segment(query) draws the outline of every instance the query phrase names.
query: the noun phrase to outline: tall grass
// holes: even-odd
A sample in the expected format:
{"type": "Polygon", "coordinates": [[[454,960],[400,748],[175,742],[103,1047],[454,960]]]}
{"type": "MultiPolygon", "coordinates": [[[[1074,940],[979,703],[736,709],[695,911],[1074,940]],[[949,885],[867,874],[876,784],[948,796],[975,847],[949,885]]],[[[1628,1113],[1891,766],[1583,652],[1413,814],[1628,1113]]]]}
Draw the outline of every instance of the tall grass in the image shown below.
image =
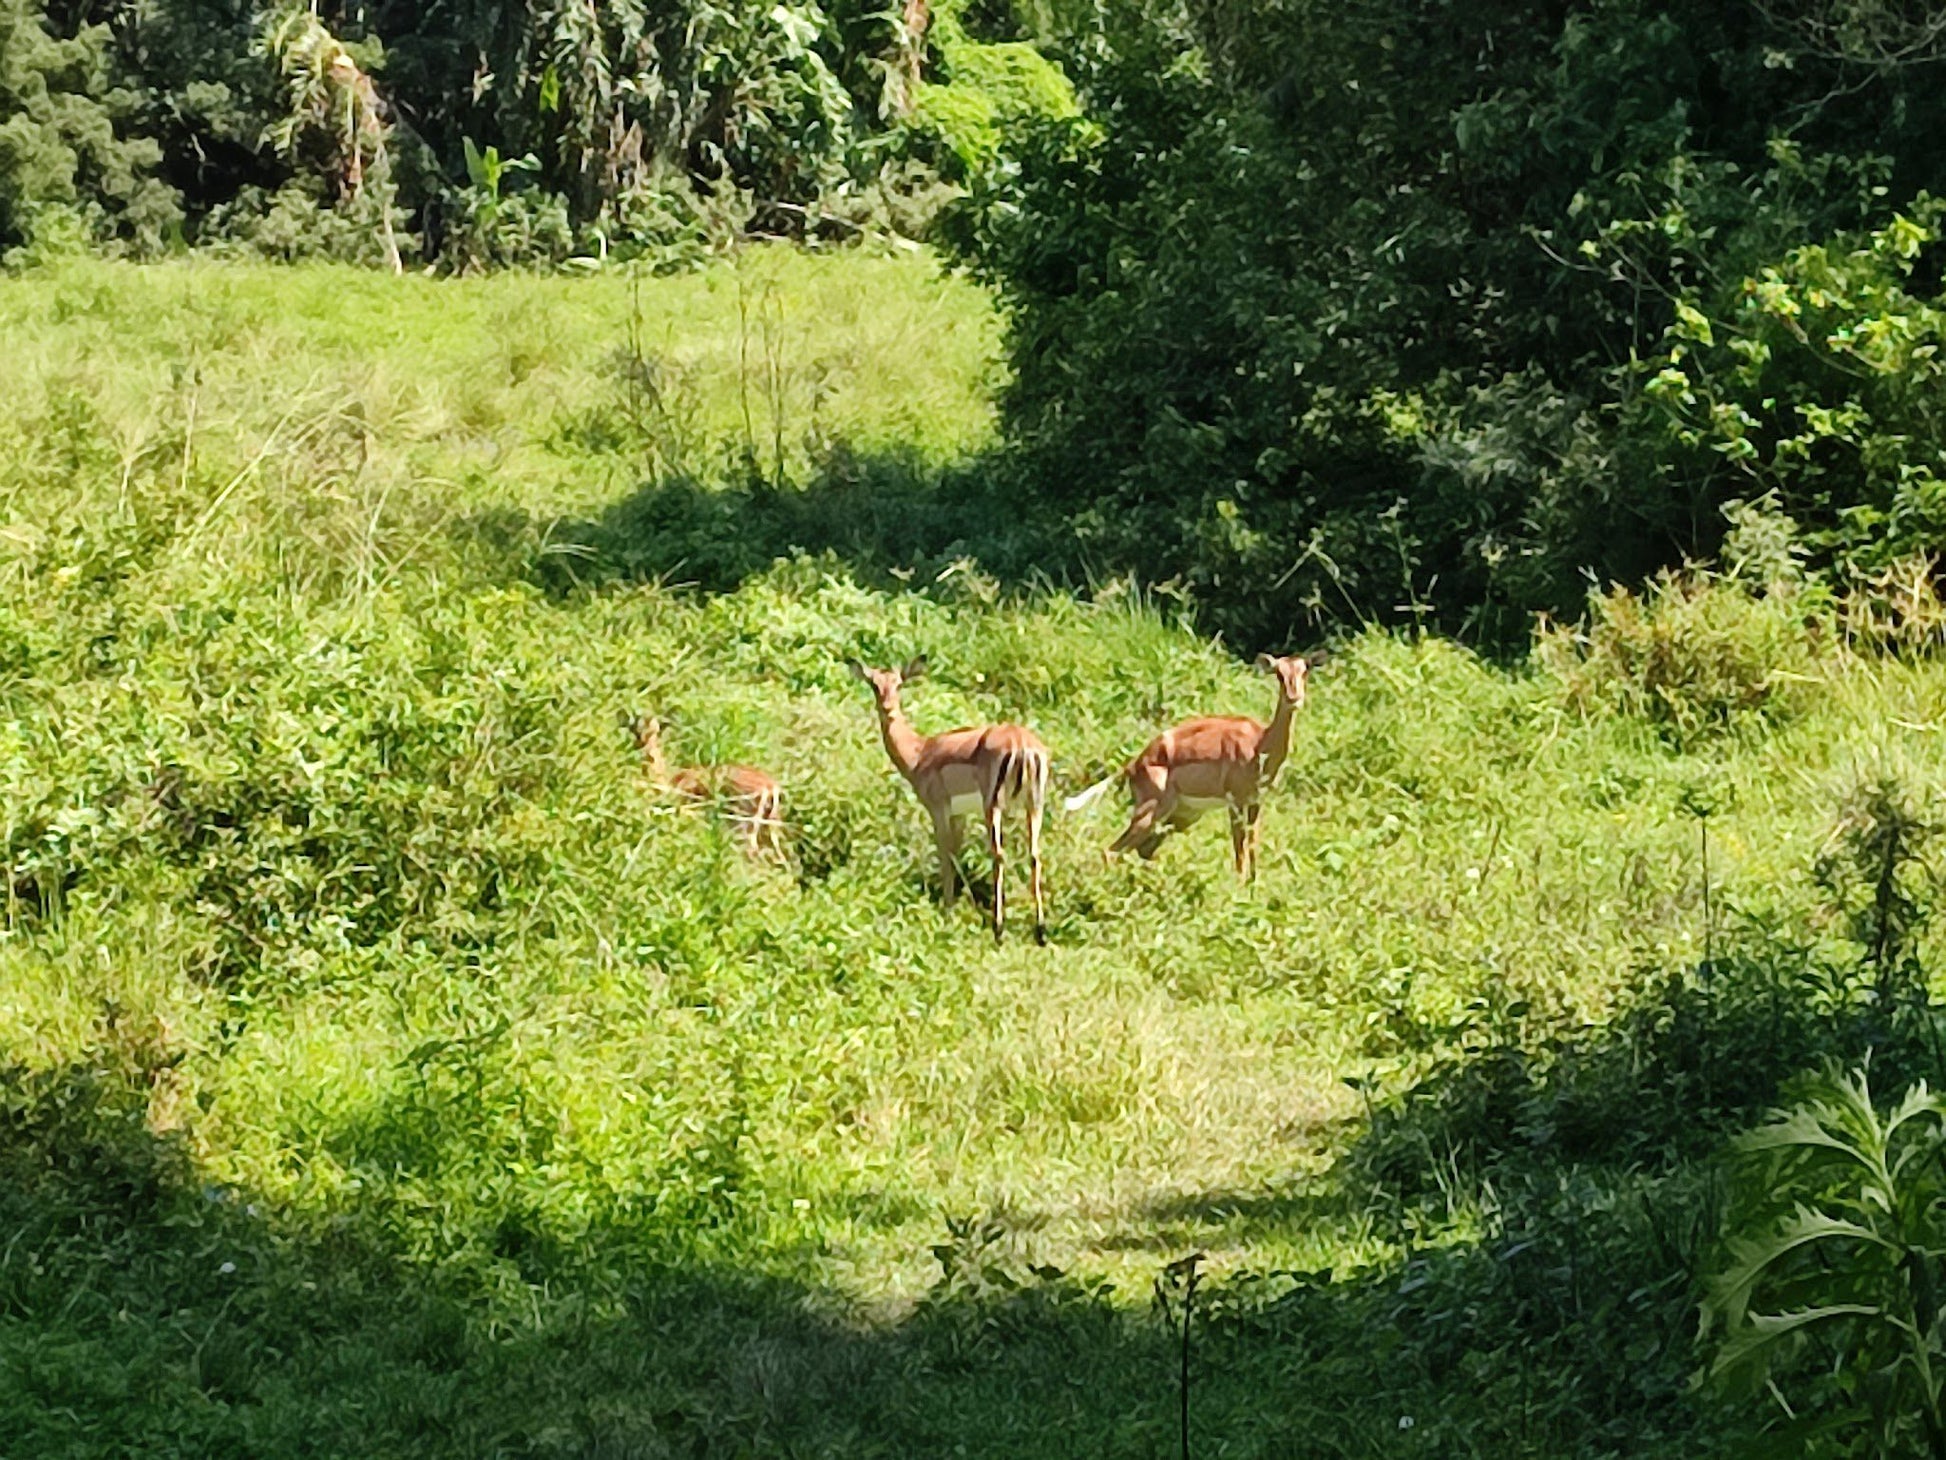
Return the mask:
{"type": "MultiPolygon", "coordinates": [[[[975,524],[944,565],[932,539],[898,563],[898,520],[821,522],[898,503],[832,485],[887,458],[915,484],[974,481],[990,442],[994,324],[981,298],[922,259],[771,253],[675,281],[384,280],[352,271],[77,266],[0,281],[0,335],[15,407],[0,432],[0,767],[9,871],[0,952],[0,1373],[0,1430],[40,1454],[142,1449],[450,1453],[1152,1453],[1174,1416],[1140,1375],[1172,1373],[1140,1315],[1159,1266],[1193,1247],[1212,1253],[1220,1327],[1205,1422],[1251,1455],[1327,1433],[1343,1451],[1436,1454],[1483,1434],[1509,1453],[1682,1452],[1719,1421],[1680,1397],[1685,1338],[1662,1333],[1637,1366],[1649,1388],[1575,1397],[1597,1360],[1557,1337],[1481,1344],[1477,1375],[1395,1275],[1431,1263],[1436,1293],[1556,1333],[1519,1269],[1477,1259],[1514,1228],[1515,1186],[1565,1166],[1496,1167],[1508,1142],[1546,1155],[1551,1072],[1624,1069],[1591,1051],[1630,1017],[1714,1018],[1715,1002],[1656,1003],[1694,982],[1707,940],[1696,798],[1709,790],[1714,936],[1813,969],[1854,957],[1817,860],[1859,767],[1890,751],[1918,787],[1946,772],[1946,674],[1889,657],[1824,671],[1787,721],[1745,717],[1676,740],[1560,669],[1500,670],[1445,641],[1363,636],[1321,671],[1266,817],[1258,882],[1236,886],[1221,831],[1198,827],[1146,863],[1101,861],[1118,808],[1049,825],[1053,947],[987,946],[974,908],[935,908],[929,829],[885,760],[845,658],[930,657],[908,709],[921,728],[1018,717],[1049,740],[1063,789],[1086,785],[1184,714],[1268,711],[1271,687],[1170,610],[1118,584],[1018,593],[987,576],[975,524]],[[783,495],[824,545],[871,536],[871,562],[760,537],[775,557],[704,592],[591,563],[617,544],[570,528],[677,480],[733,503],[783,495]],[[741,858],[732,829],[653,795],[615,712],[658,713],[679,761],[750,760],[783,780],[793,829],[788,867],[741,858]],[[1516,1112],[1497,1126],[1455,1096],[1428,1125],[1407,1092],[1517,1058],[1523,1082],[1468,1085],[1516,1112]],[[1379,1325],[1396,1351],[1305,1347],[1379,1325]],[[1582,1400],[1626,1432],[1570,1431],[1582,1400]]],[[[1694,1173],[1635,1159],[1677,1115],[1582,1104],[1578,1120],[1617,1127],[1633,1171],[1547,1197],[1589,1232],[1603,1201],[1645,1203],[1625,1252],[1664,1282],[1575,1331],[1624,1346],[1687,1304],[1654,1243],[1694,1173]]]]}

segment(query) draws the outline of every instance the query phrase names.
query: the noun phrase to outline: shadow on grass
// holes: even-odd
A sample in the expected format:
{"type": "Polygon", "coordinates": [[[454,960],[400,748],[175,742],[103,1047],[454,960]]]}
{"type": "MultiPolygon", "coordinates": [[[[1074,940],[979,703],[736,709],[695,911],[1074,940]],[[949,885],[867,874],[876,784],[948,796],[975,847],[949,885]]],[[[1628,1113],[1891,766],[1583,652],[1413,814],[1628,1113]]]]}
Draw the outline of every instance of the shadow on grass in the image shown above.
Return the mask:
{"type": "Polygon", "coordinates": [[[1875,1002],[1872,981],[1861,969],[1826,966],[1800,951],[1777,949],[1734,954],[1710,967],[1649,976],[1636,1003],[1601,1026],[1536,1044],[1512,1030],[1481,1029],[1405,1091],[1369,1109],[1364,1129],[1344,1159],[1344,1175],[1412,1202],[1519,1164],[1562,1169],[1605,1167],[1657,1175],[1703,1159],[1777,1102],[1790,1078],[1832,1061],[1848,1064],[1870,1059],[1881,1078],[1898,1084],[1939,1076],[1927,1016],[1911,1008],[1888,1010],[1875,1002]]]}
{"type": "MultiPolygon", "coordinates": [[[[566,1233],[497,1196],[492,1174],[516,1154],[451,1138],[439,1110],[410,1095],[380,1105],[326,1141],[351,1180],[320,1216],[210,1181],[182,1132],[167,1038],[116,1027],[111,1016],[84,1058],[48,1072],[0,1069],[0,1425],[22,1454],[112,1454],[1157,1457],[1177,1454],[1177,1336],[1163,1311],[1013,1258],[1000,1224],[957,1223],[937,1249],[941,1278],[909,1311],[866,1319],[817,1287],[784,1275],[772,1228],[737,1229],[736,1203],[665,1206],[661,1192],[640,1193],[566,1233]]],[[[1450,1241],[1383,1270],[1228,1277],[1205,1287],[1192,1370],[1194,1453],[1232,1456],[1701,1454],[1718,1433],[1683,1395],[1689,1315],[1686,1269],[1646,1238],[1636,1215],[1601,1230],[1602,1189],[1562,1175],[1522,1210],[1557,1218],[1553,1229],[1450,1241]]],[[[1348,1188],[1333,1195],[1217,1193],[1138,1215],[1138,1225],[1167,1243],[1239,1221],[1299,1225],[1356,1220],[1361,1196],[1348,1188]]],[[[464,1100],[469,1081],[455,1077],[441,1100],[464,1100]]]]}
{"type": "MultiPolygon", "coordinates": [[[[1073,1285],[944,1296],[891,1326],[849,1321],[824,1294],[672,1244],[666,1222],[597,1222],[571,1238],[499,1219],[487,1233],[466,1233],[467,1211],[420,1212],[415,1246],[372,1204],[355,1198],[324,1222],[277,1210],[253,1194],[206,1181],[180,1135],[152,1128],[172,1078],[155,1046],[111,1041],[84,1062],[41,1073],[0,1068],[0,1427],[9,1454],[544,1455],[863,1455],[1101,1453],[1100,1435],[1078,1451],[1046,1445],[1048,1418],[1085,1412],[1110,1426],[1112,1453],[1162,1453],[1140,1439],[1168,1418],[1147,1376],[1166,1370],[1156,1338],[1073,1285]]],[[[425,1157],[418,1115],[385,1113],[355,1138],[403,1161],[425,1157]]]]}
{"type": "Polygon", "coordinates": [[[984,458],[944,469],[898,453],[859,457],[840,449],[829,455],[813,480],[804,486],[776,485],[756,477],[722,487],[678,477],[646,483],[593,519],[556,522],[542,531],[517,513],[468,518],[461,530],[500,551],[525,549],[531,577],[555,594],[616,582],[659,580],[727,593],[783,557],[834,556],[864,582],[890,586],[930,580],[949,566],[966,562],[1003,586],[1085,581],[1087,568],[1072,530],[1055,514],[1042,510],[1001,458],[984,458]]]}
{"type": "MultiPolygon", "coordinates": [[[[417,1052],[419,1078],[323,1137],[328,1167],[349,1176],[310,1212],[216,1183],[197,1165],[167,1030],[123,1025],[108,1011],[83,1057],[47,1072],[0,1068],[0,1429],[23,1454],[755,1456],[1156,1456],[1178,1454],[1174,1311],[1019,1260],[1004,1221],[951,1223],[933,1291],[903,1312],[866,1317],[809,1281],[748,1183],[734,1118],[697,1136],[646,1191],[622,1193],[567,1231],[495,1174],[540,1160],[480,1036],[417,1052]]],[[[1168,1262],[1197,1247],[1331,1234],[1331,1249],[1403,1252],[1371,1269],[1219,1274],[1204,1288],[1191,1375],[1196,1452],[1236,1456],[1717,1454],[1752,1422],[1692,1395],[1695,1279],[1715,1240],[1721,1199],[1710,1155],[1728,1131],[1750,1123],[1798,1070],[1871,1053],[1885,1087],[1931,1069],[1931,1040],[1870,1005],[1859,978],[1781,956],[1742,958],[1648,984],[1639,1005],[1605,1027],[1536,1048],[1485,1031],[1401,1093],[1373,1103],[1328,1177],[1302,1185],[1185,1194],[1136,1210],[1109,1246],[1168,1262]]]]}
{"type": "Polygon", "coordinates": [[[1456,1394],[1478,1418],[1458,1453],[1717,1453],[1761,1418],[1688,1391],[1701,1357],[1695,1347],[1698,1279],[1716,1261],[1725,1195],[1715,1153],[1787,1096],[1790,1080],[1827,1062],[1869,1062],[1883,1092],[1942,1075],[1931,1012],[1877,1006],[1866,974],[1784,951],[1739,956],[1651,981],[1636,1005],[1605,1026],[1538,1045],[1485,1029],[1404,1089],[1369,1104],[1328,1176],[1284,1187],[1188,1193],[1150,1203],[1108,1247],[1165,1252],[1300,1239],[1325,1229],[1352,1251],[1363,1236],[1409,1256],[1382,1273],[1266,1274],[1218,1290],[1209,1361],[1246,1366],[1257,1345],[1270,1343],[1313,1382],[1360,1388],[1382,1364],[1405,1417],[1452,1416],[1456,1394]],[[1334,1351],[1337,1343],[1361,1346],[1362,1362],[1334,1351]]]}

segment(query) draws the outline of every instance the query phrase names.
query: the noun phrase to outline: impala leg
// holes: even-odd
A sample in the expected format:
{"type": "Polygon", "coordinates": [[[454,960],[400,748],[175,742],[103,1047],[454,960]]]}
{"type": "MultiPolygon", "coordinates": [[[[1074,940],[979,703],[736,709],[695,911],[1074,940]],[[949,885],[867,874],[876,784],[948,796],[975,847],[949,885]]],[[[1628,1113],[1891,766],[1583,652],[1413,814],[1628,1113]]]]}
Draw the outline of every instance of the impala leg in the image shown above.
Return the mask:
{"type": "Polygon", "coordinates": [[[1047,939],[1043,878],[1041,835],[1046,786],[1045,765],[1039,775],[1031,779],[1027,788],[1028,800],[1028,840],[1030,863],[1031,890],[1034,906],[1036,943],[1045,946],[1047,939]]]}
{"type": "Polygon", "coordinates": [[[1126,829],[1106,850],[1109,855],[1139,848],[1152,832],[1154,820],[1154,803],[1147,803],[1137,809],[1126,829]]]}
{"type": "Polygon", "coordinates": [[[1249,870],[1249,879],[1253,881],[1257,866],[1258,852],[1260,841],[1260,803],[1252,801],[1245,807],[1246,829],[1246,851],[1249,870]]]}
{"type": "Polygon", "coordinates": [[[1228,804],[1228,817],[1233,849],[1233,861],[1236,872],[1240,880],[1247,881],[1247,830],[1243,808],[1233,801],[1228,804]]]}
{"type": "Polygon", "coordinates": [[[954,906],[958,891],[956,857],[959,839],[959,828],[956,819],[948,812],[933,811],[932,815],[940,872],[943,908],[949,910],[954,906]]]}
{"type": "Polygon", "coordinates": [[[1179,797],[1171,790],[1165,789],[1159,797],[1138,810],[1130,825],[1116,845],[1116,849],[1132,848],[1145,860],[1152,859],[1168,830],[1178,829],[1179,797]]]}
{"type": "Polygon", "coordinates": [[[767,838],[772,854],[782,859],[786,855],[783,840],[783,826],[781,800],[781,794],[772,799],[769,809],[767,824],[767,838]]]}
{"type": "Polygon", "coordinates": [[[783,854],[781,839],[781,798],[772,794],[767,794],[758,800],[756,824],[753,828],[752,845],[753,855],[767,854],[781,858],[783,854]]]}
{"type": "Polygon", "coordinates": [[[1164,827],[1175,810],[1176,798],[1165,790],[1159,797],[1139,803],[1127,828],[1108,849],[1111,853],[1134,850],[1146,859],[1152,855],[1162,836],[1164,827]]]}
{"type": "Polygon", "coordinates": [[[1152,768],[1141,768],[1130,775],[1129,782],[1134,802],[1131,819],[1126,829],[1105,851],[1110,855],[1134,849],[1146,858],[1153,854],[1157,817],[1167,813],[1168,788],[1166,778],[1154,772],[1152,768]]]}
{"type": "Polygon", "coordinates": [[[996,794],[986,805],[986,815],[988,838],[993,868],[993,901],[992,920],[996,945],[1002,941],[1004,929],[1004,845],[1002,823],[1004,799],[996,794]]]}

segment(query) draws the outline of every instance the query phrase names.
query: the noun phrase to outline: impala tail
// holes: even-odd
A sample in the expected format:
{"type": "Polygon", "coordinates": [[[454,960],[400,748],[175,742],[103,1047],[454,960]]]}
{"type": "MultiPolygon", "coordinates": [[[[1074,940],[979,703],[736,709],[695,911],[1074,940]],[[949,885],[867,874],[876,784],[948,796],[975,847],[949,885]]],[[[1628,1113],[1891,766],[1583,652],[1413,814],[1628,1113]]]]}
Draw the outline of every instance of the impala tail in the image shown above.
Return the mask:
{"type": "Polygon", "coordinates": [[[1009,798],[1027,793],[1032,789],[1045,787],[1049,772],[1048,762],[1043,754],[1032,748],[1007,752],[998,769],[998,785],[1003,794],[1009,798]]]}
{"type": "Polygon", "coordinates": [[[1074,812],[1085,809],[1106,795],[1123,773],[1116,771],[1076,795],[1065,798],[1063,803],[1065,811],[1074,812]]]}

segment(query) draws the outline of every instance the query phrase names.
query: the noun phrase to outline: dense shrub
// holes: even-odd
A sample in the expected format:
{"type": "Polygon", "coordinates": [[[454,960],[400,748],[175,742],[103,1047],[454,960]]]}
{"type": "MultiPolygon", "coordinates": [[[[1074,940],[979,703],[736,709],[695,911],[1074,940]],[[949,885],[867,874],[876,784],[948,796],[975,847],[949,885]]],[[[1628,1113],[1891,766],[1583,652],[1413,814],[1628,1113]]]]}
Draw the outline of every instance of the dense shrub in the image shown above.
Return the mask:
{"type": "Polygon", "coordinates": [[[1926,541],[1932,510],[1931,204],[1894,223],[1892,207],[1946,183],[1932,138],[1942,116],[1937,45],[1874,61],[1842,16],[1871,6],[1585,0],[1541,13],[1526,5],[1287,2],[1263,7],[1207,3],[1112,8],[1103,44],[1072,53],[1086,119],[1042,133],[954,225],[960,254],[1008,303],[1013,373],[1004,408],[1027,477],[1068,511],[1093,562],[1188,585],[1216,626],[1267,643],[1294,621],[1427,618],[1518,643],[1534,610],[1573,611],[1587,580],[1630,582],[1717,550],[1722,503],[1775,487],[1828,557],[1898,553],[1926,541]]]}
{"type": "Polygon", "coordinates": [[[1691,571],[1659,575],[1640,594],[1624,586],[1590,596],[1587,619],[1577,627],[1544,629],[1537,643],[1538,656],[1561,676],[1569,701],[1585,708],[1600,707],[1645,718],[1680,744],[1757,716],[1778,720],[1811,701],[1821,674],[1821,654],[1831,643],[1830,631],[1817,608],[1790,591],[1759,592],[1738,581],[1691,571]]]}
{"type": "Polygon", "coordinates": [[[930,149],[950,174],[962,179],[976,175],[999,159],[1008,139],[1038,123],[1072,118],[1078,114],[1073,90],[1064,74],[1032,45],[1022,41],[981,42],[970,38],[949,11],[935,25],[935,44],[940,55],[939,77],[918,86],[908,127],[930,149]]]}
{"type": "Polygon", "coordinates": [[[154,138],[131,134],[139,97],[115,76],[110,30],[104,25],[84,25],[68,33],[59,32],[44,6],[31,0],[0,2],[0,252],[25,246],[44,253],[67,244],[151,253],[160,248],[182,217],[171,190],[153,175],[163,153],[154,138]]]}
{"type": "MultiPolygon", "coordinates": [[[[1645,398],[1665,413],[1670,442],[1689,471],[1737,473],[1801,522],[1810,548],[1848,573],[1879,571],[1916,553],[1935,552],[1946,533],[1946,369],[1938,356],[1946,337],[1946,300],[1940,297],[1941,224],[1946,203],[1923,192],[1880,228],[1800,246],[1720,291],[1679,305],[1666,352],[1649,362],[1645,398]]],[[[1796,153],[1780,144],[1780,155],[1797,163],[1796,153]]]]}
{"type": "Polygon", "coordinates": [[[941,176],[990,166],[1017,125],[1074,108],[1060,70],[1020,37],[1020,20],[973,40],[952,3],[888,8],[855,0],[779,5],[767,0],[687,0],[673,7],[548,3],[513,14],[493,6],[243,4],[241,0],[116,0],[79,8],[12,0],[0,12],[0,243],[24,262],[69,246],[149,253],[183,236],[287,259],[323,257],[396,266],[418,254],[457,269],[639,256],[674,266],[743,233],[852,237],[863,228],[922,233],[952,190],[941,176]],[[476,161],[490,155],[520,175],[483,183],[476,161]]]}

